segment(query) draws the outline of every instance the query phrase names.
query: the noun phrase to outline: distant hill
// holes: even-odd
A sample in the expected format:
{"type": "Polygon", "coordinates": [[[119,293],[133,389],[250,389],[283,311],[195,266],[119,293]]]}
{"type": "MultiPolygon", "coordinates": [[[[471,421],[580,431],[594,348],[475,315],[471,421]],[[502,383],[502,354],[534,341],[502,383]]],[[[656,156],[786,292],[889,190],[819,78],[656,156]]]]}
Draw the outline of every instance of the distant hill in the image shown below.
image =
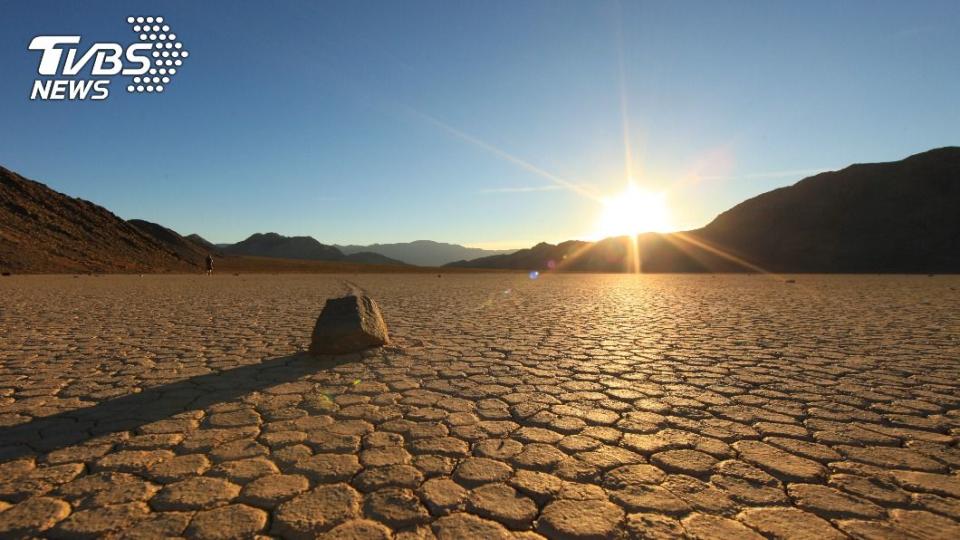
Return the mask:
{"type": "Polygon", "coordinates": [[[374,244],[365,246],[355,245],[335,245],[345,254],[351,254],[361,252],[373,252],[400,261],[410,264],[424,266],[441,266],[454,261],[511,253],[516,250],[490,250],[478,248],[471,248],[456,244],[444,243],[426,240],[418,240],[414,242],[382,244],[374,244]]]}
{"type": "Polygon", "coordinates": [[[523,249],[507,254],[495,255],[467,261],[465,260],[452,262],[446,265],[447,267],[503,269],[524,270],[547,270],[565,260],[571,255],[584,248],[588,248],[593,244],[583,241],[572,240],[556,245],[543,242],[527,249],[523,249]]]}
{"type": "Polygon", "coordinates": [[[184,237],[195,245],[212,254],[220,254],[221,250],[220,246],[214,244],[197,234],[190,234],[184,237]]]}
{"type": "Polygon", "coordinates": [[[198,272],[207,254],[213,254],[217,260],[215,267],[219,270],[264,272],[281,271],[314,272],[419,271],[415,268],[376,253],[356,253],[346,256],[333,246],[325,246],[308,236],[290,239],[273,234],[254,235],[235,249],[242,254],[224,254],[223,250],[195,234],[185,237],[161,225],[138,219],[125,221],[102,207],[81,199],[70,197],[0,166],[0,271],[16,273],[67,273],[90,272],[103,273],[198,272]],[[260,249],[272,255],[260,257],[260,249]]]}
{"type": "Polygon", "coordinates": [[[343,254],[335,247],[323,244],[308,236],[288,237],[272,233],[256,233],[244,240],[221,249],[228,254],[297,259],[320,260],[337,260],[342,258],[343,254]]]}
{"type": "MultiPolygon", "coordinates": [[[[762,271],[785,272],[864,272],[960,273],[960,148],[950,147],[924,152],[896,162],[853,165],[839,171],[822,173],[745,201],[724,212],[705,227],[685,232],[610,238],[597,242],[570,241],[555,245],[543,243],[528,249],[489,256],[490,251],[428,241],[368,246],[343,246],[347,253],[309,237],[285,237],[275,233],[255,234],[239,243],[219,248],[217,269],[264,271],[282,267],[288,271],[356,271],[357,267],[380,271],[418,271],[415,267],[403,266],[400,257],[423,264],[439,264],[441,253],[482,253],[488,256],[448,264],[457,268],[621,272],[640,266],[643,272],[762,271]]],[[[206,254],[216,247],[197,235],[183,236],[161,225],[140,220],[125,221],[94,203],[67,196],[0,166],[0,270],[16,272],[196,272],[206,254]]]]}
{"type": "Polygon", "coordinates": [[[16,272],[96,272],[117,271],[130,272],[153,271],[157,269],[188,270],[192,264],[150,236],[102,207],[84,200],[67,196],[0,166],[0,270],[16,272]]]}
{"type": "Polygon", "coordinates": [[[610,238],[596,243],[566,242],[559,245],[541,244],[512,254],[451,263],[455,267],[528,269],[621,272],[639,262],[645,272],[738,271],[813,272],[890,272],[947,273],[960,272],[960,147],[947,147],[918,154],[896,162],[853,165],[839,171],[822,173],[742,202],[720,215],[704,228],[680,233],[639,235],[636,250],[629,238],[610,238]]]}
{"type": "Polygon", "coordinates": [[[381,254],[372,252],[356,252],[344,256],[342,260],[358,263],[384,265],[407,265],[407,263],[387,257],[381,254]]]}
{"type": "Polygon", "coordinates": [[[896,162],[852,165],[840,171],[823,173],[803,180],[792,186],[771,191],[748,200],[721,214],[698,233],[705,239],[754,260],[761,266],[802,271],[872,272],[933,272],[960,271],[960,147],[948,147],[921,153],[896,162]]]}
{"type": "Polygon", "coordinates": [[[206,248],[180,235],[174,231],[161,225],[143,220],[136,219],[132,219],[127,222],[132,225],[149,236],[169,250],[175,253],[182,259],[197,265],[201,264],[209,252],[206,248]]]}
{"type": "Polygon", "coordinates": [[[272,233],[256,233],[244,240],[235,244],[225,246],[220,249],[226,254],[293,259],[329,261],[346,261],[371,264],[393,264],[400,265],[405,263],[376,253],[366,252],[357,252],[346,255],[336,247],[323,244],[309,236],[289,237],[272,233]]]}

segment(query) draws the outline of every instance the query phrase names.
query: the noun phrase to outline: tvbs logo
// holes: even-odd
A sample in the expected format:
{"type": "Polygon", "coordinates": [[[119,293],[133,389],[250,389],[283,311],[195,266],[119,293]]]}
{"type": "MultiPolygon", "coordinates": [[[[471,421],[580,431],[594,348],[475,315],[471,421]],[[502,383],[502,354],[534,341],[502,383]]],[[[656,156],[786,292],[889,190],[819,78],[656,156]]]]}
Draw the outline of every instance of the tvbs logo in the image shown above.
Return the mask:
{"type": "Polygon", "coordinates": [[[34,37],[27,48],[41,53],[37,72],[42,77],[35,80],[30,95],[30,100],[103,100],[110,96],[110,81],[118,76],[127,77],[126,90],[131,93],[163,93],[189,54],[163,17],[141,17],[126,18],[140,41],[124,46],[117,43],[94,43],[81,52],[81,35],[43,35],[34,37]]]}

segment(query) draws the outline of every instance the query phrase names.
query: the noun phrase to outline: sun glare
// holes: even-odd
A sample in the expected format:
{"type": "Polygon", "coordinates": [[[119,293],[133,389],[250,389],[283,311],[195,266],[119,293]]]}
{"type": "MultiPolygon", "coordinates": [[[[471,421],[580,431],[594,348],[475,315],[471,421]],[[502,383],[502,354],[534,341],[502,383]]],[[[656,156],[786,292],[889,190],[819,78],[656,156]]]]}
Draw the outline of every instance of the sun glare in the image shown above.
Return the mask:
{"type": "Polygon", "coordinates": [[[670,230],[670,215],[664,194],[650,191],[640,188],[631,181],[626,190],[615,196],[603,199],[603,210],[597,228],[597,238],[603,238],[612,236],[633,235],[645,232],[665,232],[670,230]]]}

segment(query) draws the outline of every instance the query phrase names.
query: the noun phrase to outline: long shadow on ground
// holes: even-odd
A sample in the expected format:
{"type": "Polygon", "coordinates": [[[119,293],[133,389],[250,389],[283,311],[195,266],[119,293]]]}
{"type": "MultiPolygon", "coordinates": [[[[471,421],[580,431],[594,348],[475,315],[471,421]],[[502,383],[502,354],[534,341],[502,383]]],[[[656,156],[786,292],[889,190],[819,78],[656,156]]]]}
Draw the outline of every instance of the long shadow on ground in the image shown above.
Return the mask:
{"type": "Polygon", "coordinates": [[[279,384],[296,380],[304,376],[333,367],[358,357],[314,357],[304,353],[268,359],[258,363],[190,378],[185,380],[146,389],[140,392],[104,401],[90,407],[78,409],[36,419],[30,422],[0,429],[0,462],[38,453],[44,453],[84,442],[94,437],[121,431],[135,430],[144,425],[190,410],[203,409],[217,403],[233,400],[245,394],[279,384]]]}

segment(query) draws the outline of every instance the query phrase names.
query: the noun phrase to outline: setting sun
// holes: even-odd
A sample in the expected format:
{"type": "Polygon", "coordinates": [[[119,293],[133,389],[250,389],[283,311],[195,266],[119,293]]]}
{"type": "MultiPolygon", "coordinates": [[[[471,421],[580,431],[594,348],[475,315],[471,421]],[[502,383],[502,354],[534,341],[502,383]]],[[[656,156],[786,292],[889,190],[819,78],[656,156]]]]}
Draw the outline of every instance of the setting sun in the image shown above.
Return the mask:
{"type": "Polygon", "coordinates": [[[600,238],[624,235],[633,235],[645,232],[665,232],[671,229],[670,214],[665,195],[661,193],[649,191],[638,187],[631,182],[625,190],[617,195],[603,200],[603,208],[597,228],[596,235],[600,238]]]}

